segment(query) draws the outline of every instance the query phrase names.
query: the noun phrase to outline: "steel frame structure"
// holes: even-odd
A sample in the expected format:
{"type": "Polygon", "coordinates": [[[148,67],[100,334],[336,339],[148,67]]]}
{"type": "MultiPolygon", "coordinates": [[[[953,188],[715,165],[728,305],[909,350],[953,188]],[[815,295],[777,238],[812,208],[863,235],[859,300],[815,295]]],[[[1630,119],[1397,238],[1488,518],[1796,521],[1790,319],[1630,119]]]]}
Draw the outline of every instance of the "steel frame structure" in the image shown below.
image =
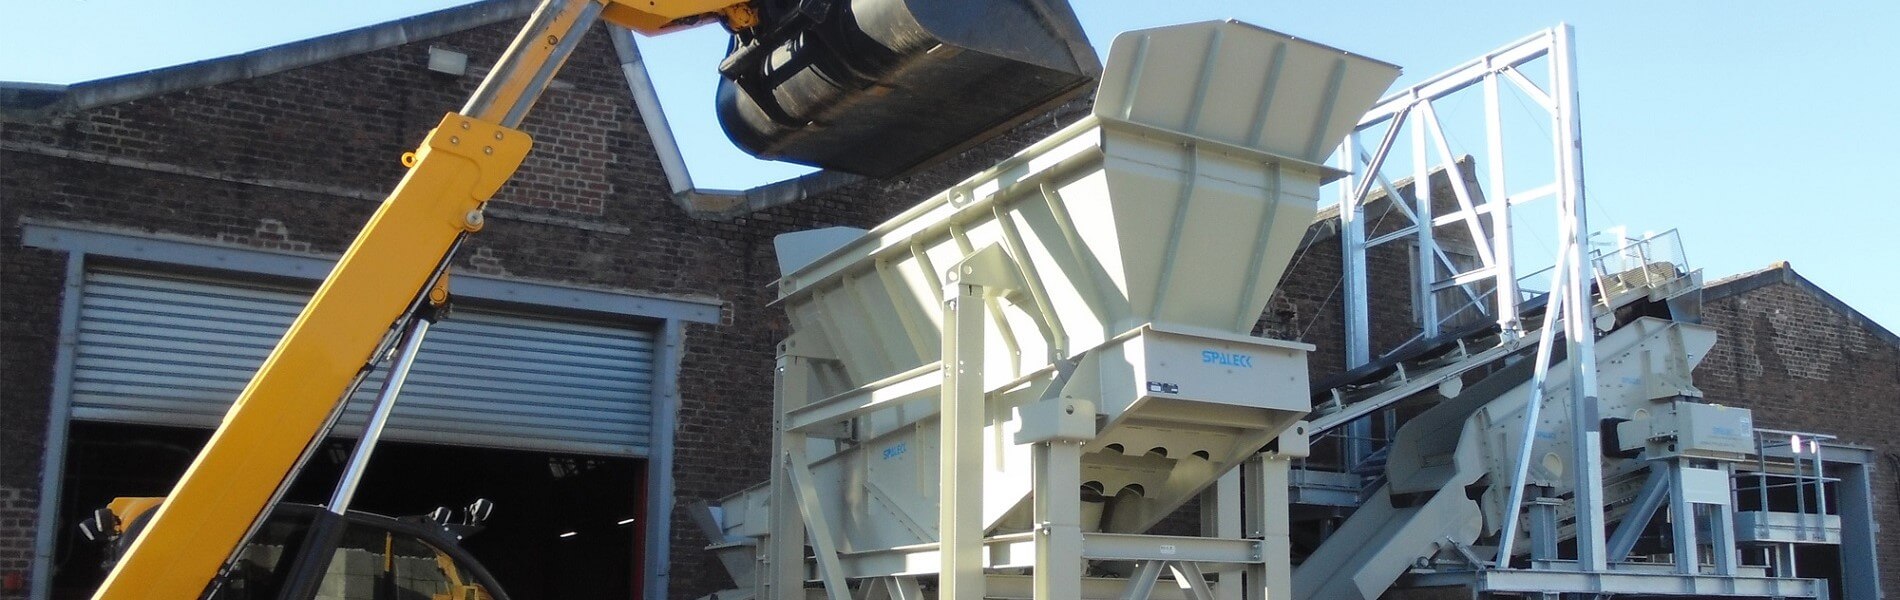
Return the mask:
{"type": "MultiPolygon", "coordinates": [[[[1082,444],[1095,434],[1062,435],[1015,442],[1033,444],[1034,529],[986,536],[982,522],[984,422],[989,400],[984,390],[986,302],[1022,286],[1000,248],[992,245],[944,270],[940,360],[829,399],[813,400],[818,363],[837,360],[835,353],[795,334],[778,346],[770,535],[765,538],[752,597],[845,600],[924,600],[921,576],[936,575],[935,598],[1033,597],[1042,600],[1124,599],[1259,600],[1290,597],[1291,547],[1286,507],[1290,461],[1306,455],[1303,423],[1278,436],[1277,450],[1256,453],[1204,493],[1203,517],[1217,536],[1184,536],[1088,532],[1081,527],[1082,444]],[[852,549],[836,536],[818,491],[807,443],[841,418],[894,408],[919,390],[919,382],[934,383],[938,404],[915,418],[940,418],[938,542],[886,549],[852,549]],[[1085,577],[1085,561],[1128,561],[1136,566],[1127,577],[1085,577]],[[1029,569],[1027,578],[987,572],[1029,569]],[[1156,585],[1171,572],[1173,589],[1156,585]],[[818,581],[819,588],[805,589],[806,581],[818,581]],[[1208,573],[1225,573],[1209,582],[1208,573]]],[[[1092,431],[1094,408],[1087,400],[1064,399],[1086,417],[1092,431]]],[[[1050,366],[1064,382],[1080,358],[1050,366]]],[[[1047,398],[1053,402],[1065,383],[1058,384],[1047,398]]]]}
{"type": "MultiPolygon", "coordinates": [[[[1573,455],[1578,527],[1577,560],[1584,571],[1599,572],[1607,569],[1601,473],[1601,434],[1593,417],[1597,400],[1592,297],[1585,263],[1589,257],[1572,27],[1562,24],[1522,39],[1386,97],[1374,106],[1342,143],[1338,166],[1349,173],[1340,187],[1346,357],[1348,369],[1371,362],[1367,254],[1374,247],[1405,239],[1414,244],[1412,297],[1420,328],[1415,339],[1439,335],[1445,318],[1436,292],[1456,288],[1498,324],[1504,342],[1514,341],[1527,331],[1520,319],[1511,207],[1550,197],[1556,201],[1557,244],[1543,326],[1540,330],[1527,427],[1534,425],[1560,325],[1574,384],[1569,404],[1575,445],[1573,455]],[[1515,194],[1509,193],[1501,96],[1507,84],[1544,110],[1554,133],[1550,142],[1553,180],[1515,194]],[[1474,89],[1483,94],[1485,195],[1476,194],[1467,183],[1435,105],[1452,96],[1474,89]],[[1461,271],[1435,237],[1435,228],[1463,224],[1472,239],[1480,267],[1461,271]],[[1368,239],[1364,211],[1376,188],[1409,225],[1368,239]],[[1400,147],[1410,151],[1412,193],[1408,198],[1382,169],[1400,147]],[[1435,214],[1433,168],[1444,172],[1458,209],[1445,215],[1435,214]],[[1524,75],[1523,69],[1543,58],[1548,69],[1547,90],[1524,75]],[[1363,136],[1383,126],[1385,132],[1375,146],[1365,146],[1363,136]],[[1487,307],[1480,285],[1490,283],[1492,300],[1487,307]],[[1401,144],[1402,132],[1409,132],[1409,144],[1401,144]]],[[[1527,434],[1517,453],[1499,557],[1509,557],[1516,537],[1532,437],[1527,434]]],[[[1355,466],[1370,454],[1371,420],[1361,419],[1347,425],[1347,461],[1355,466]]]]}
{"type": "MultiPolygon", "coordinates": [[[[1597,419],[1595,326],[1598,304],[1610,304],[1616,278],[1628,276],[1610,265],[1619,255],[1592,256],[1581,162],[1581,133],[1572,28],[1563,24],[1522,39],[1386,97],[1374,106],[1342,142],[1337,166],[1349,173],[1339,186],[1347,368],[1372,363],[1367,256],[1371,249],[1400,240],[1411,243],[1412,298],[1419,328],[1412,340],[1437,338],[1448,316],[1473,306],[1498,325],[1498,349],[1516,350],[1535,332],[1537,348],[1524,434],[1509,464],[1513,466],[1495,560],[1466,556],[1471,569],[1421,569],[1408,578],[1412,586],[1463,585],[1474,592],[1536,595],[1645,593],[1772,597],[1827,597],[1827,587],[1817,580],[1794,578],[1788,557],[1776,556],[1769,569],[1742,566],[1734,485],[1712,485],[1735,478],[1733,463],[1692,464],[1680,459],[1654,460],[1650,478],[1612,539],[1606,539],[1601,433],[1597,419]],[[1551,498],[1525,499],[1534,428],[1557,343],[1564,343],[1572,383],[1569,411],[1576,513],[1576,555],[1557,557],[1558,528],[1551,498]],[[1541,328],[1522,322],[1511,207],[1548,198],[1554,200],[1557,237],[1541,328]],[[1506,85],[1543,110],[1550,123],[1551,180],[1513,192],[1506,186],[1507,160],[1501,99],[1506,85]],[[1470,90],[1483,95],[1482,154],[1461,166],[1435,104],[1470,90]],[[1624,563],[1649,517],[1665,507],[1673,515],[1692,515],[1706,509],[1712,528],[1699,533],[1690,519],[1674,518],[1670,533],[1676,547],[1688,548],[1667,565],[1624,563]],[[1479,266],[1462,270],[1435,236],[1435,228],[1461,226],[1469,233],[1479,266]],[[1407,224],[1369,238],[1365,205],[1382,197],[1407,224]],[[1410,152],[1410,195],[1405,195],[1383,168],[1395,152],[1410,152]],[[1513,568],[1510,563],[1521,528],[1528,528],[1531,568],[1513,568]],[[1547,69],[1547,88],[1532,81],[1523,70],[1541,58],[1547,69]],[[1439,292],[1459,289],[1468,304],[1446,311],[1439,292]],[[1698,547],[1706,544],[1713,565],[1702,567],[1698,547]],[[1457,205],[1453,212],[1436,213],[1448,199],[1457,205]],[[1381,135],[1374,146],[1364,142],[1373,132],[1381,135]],[[1445,182],[1433,182],[1434,171],[1442,171],[1445,182]],[[1483,195],[1472,189],[1482,175],[1483,195]],[[1444,199],[1441,185],[1450,187],[1452,198],[1444,199]],[[1593,283],[1607,296],[1593,298],[1593,283]]],[[[1315,420],[1314,434],[1339,426],[1346,429],[1348,467],[1358,465],[1371,455],[1372,415],[1390,403],[1369,402],[1315,420]]],[[[1847,563],[1865,573],[1877,563],[1863,533],[1838,525],[1847,563]]],[[[1841,520],[1864,521],[1864,483],[1846,485],[1841,520]]],[[[1635,254],[1637,267],[1653,263],[1651,243],[1667,233],[1613,250],[1635,254]]],[[[1878,580],[1849,577],[1849,597],[1878,595],[1878,580]]],[[[1809,441],[1815,487],[1821,488],[1821,442],[1809,441]]],[[[1423,389],[1439,380],[1421,377],[1404,389],[1423,389]]],[[[1801,448],[1792,445],[1785,453],[1799,469],[1801,448]]],[[[1811,527],[1826,536],[1825,514],[1811,527]]],[[[1763,445],[1756,463],[1770,454],[1763,445]]],[[[1788,555],[1790,546],[1770,550],[1788,555]]]]}
{"type": "MultiPolygon", "coordinates": [[[[1338,166],[1349,173],[1339,186],[1340,200],[1346,367],[1354,369],[1371,361],[1367,255],[1375,247],[1403,240],[1414,244],[1412,296],[1420,327],[1414,338],[1429,338],[1440,333],[1444,317],[1437,291],[1459,288],[1471,306],[1495,319],[1507,340],[1522,335],[1525,329],[1518,318],[1518,289],[1510,207],[1555,196],[1559,202],[1559,249],[1579,245],[1571,231],[1584,231],[1578,118],[1568,25],[1563,25],[1531,35],[1389,96],[1377,103],[1341,143],[1338,166]],[[1501,97],[1507,84],[1544,110],[1557,133],[1549,152],[1555,168],[1553,180],[1516,194],[1507,194],[1507,163],[1501,97]],[[1484,95],[1484,194],[1475,193],[1466,183],[1435,104],[1475,88],[1484,95]],[[1434,229],[1461,223],[1470,235],[1481,266],[1462,271],[1440,245],[1434,229]],[[1366,204],[1382,196],[1409,224],[1369,239],[1365,218],[1366,204]],[[1406,198],[1384,169],[1388,158],[1403,148],[1411,156],[1413,194],[1406,198]],[[1459,210],[1436,215],[1432,174],[1434,166],[1444,170],[1459,210]],[[1553,90],[1548,92],[1525,76],[1521,68],[1547,57],[1553,90]],[[1385,132],[1374,146],[1365,145],[1366,134],[1384,125],[1385,132]],[[1493,302],[1482,302],[1481,284],[1491,283],[1493,302]],[[1399,139],[1410,123],[1409,140],[1399,139]],[[1440,161],[1429,159],[1435,150],[1440,161]]],[[[1372,452],[1370,421],[1348,424],[1348,461],[1356,465],[1372,452]]]]}

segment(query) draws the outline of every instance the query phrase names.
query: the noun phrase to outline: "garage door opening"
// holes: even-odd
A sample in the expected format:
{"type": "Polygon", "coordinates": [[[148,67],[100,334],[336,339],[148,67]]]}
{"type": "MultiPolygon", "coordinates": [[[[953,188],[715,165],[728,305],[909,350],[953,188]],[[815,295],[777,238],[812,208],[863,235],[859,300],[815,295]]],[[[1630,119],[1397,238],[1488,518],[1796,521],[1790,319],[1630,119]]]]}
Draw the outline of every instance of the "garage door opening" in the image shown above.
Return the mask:
{"type": "MultiPolygon", "coordinates": [[[[514,599],[525,600],[640,598],[645,462],[639,459],[386,441],[378,447],[354,501],[356,510],[396,516],[425,514],[442,505],[456,510],[481,497],[496,504],[485,530],[463,543],[514,599]]],[[[79,536],[74,525],[115,496],[165,495],[211,433],[204,429],[76,421],[71,424],[54,562],[53,599],[87,599],[103,578],[101,549],[79,536]]],[[[313,504],[328,500],[354,441],[334,440],[325,444],[293,485],[285,500],[313,504]]]]}

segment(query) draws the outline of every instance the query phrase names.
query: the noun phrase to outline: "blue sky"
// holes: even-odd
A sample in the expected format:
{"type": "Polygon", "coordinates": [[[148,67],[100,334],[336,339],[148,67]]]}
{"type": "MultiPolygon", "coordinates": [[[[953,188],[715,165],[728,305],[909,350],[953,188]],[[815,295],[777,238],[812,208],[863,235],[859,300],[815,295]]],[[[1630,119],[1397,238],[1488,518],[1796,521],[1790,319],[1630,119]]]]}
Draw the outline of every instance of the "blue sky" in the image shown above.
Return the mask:
{"type": "MultiPolygon", "coordinates": [[[[1072,0],[1094,43],[1104,50],[1115,31],[1197,20],[1233,17],[1402,65],[1404,85],[1540,29],[1565,21],[1576,27],[1591,227],[1626,226],[1633,232],[1680,229],[1690,260],[1714,277],[1758,269],[1779,259],[1892,330],[1900,324],[1900,232],[1900,189],[1890,179],[1900,168],[1900,112],[1892,108],[1900,43],[1889,27],[1900,20],[1900,2],[1870,0],[1814,3],[1716,1],[1492,2],[1431,3],[1385,0],[1337,2],[1072,0]]],[[[221,56],[459,4],[457,0],[337,0],[295,4],[202,0],[165,6],[119,0],[0,0],[0,81],[79,81],[221,56]]],[[[712,124],[710,102],[713,69],[725,44],[716,30],[706,28],[642,42],[699,186],[744,188],[801,170],[741,161],[712,124]]]]}

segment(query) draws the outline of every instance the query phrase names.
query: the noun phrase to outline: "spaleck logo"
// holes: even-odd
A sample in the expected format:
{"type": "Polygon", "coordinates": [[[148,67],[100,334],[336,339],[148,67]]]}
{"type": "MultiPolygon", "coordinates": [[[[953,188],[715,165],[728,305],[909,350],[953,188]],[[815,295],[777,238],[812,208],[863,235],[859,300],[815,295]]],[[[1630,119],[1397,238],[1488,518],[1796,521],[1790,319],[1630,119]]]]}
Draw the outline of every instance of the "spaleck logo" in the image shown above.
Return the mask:
{"type": "Polygon", "coordinates": [[[1243,354],[1222,352],[1211,350],[1204,350],[1201,355],[1204,364],[1216,364],[1226,366],[1244,368],[1253,368],[1252,356],[1243,354]]]}

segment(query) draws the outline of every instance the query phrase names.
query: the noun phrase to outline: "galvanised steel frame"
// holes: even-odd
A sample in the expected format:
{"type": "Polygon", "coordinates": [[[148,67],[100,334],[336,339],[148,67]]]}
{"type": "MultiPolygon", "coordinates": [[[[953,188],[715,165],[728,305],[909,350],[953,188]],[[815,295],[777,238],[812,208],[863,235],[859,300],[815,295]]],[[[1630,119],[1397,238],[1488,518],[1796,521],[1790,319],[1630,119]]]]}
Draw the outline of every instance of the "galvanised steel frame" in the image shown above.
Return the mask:
{"type": "MultiPolygon", "coordinates": [[[[1414,243],[1412,296],[1420,327],[1417,337],[1429,339],[1441,333],[1445,315],[1436,292],[1456,288],[1497,323],[1505,339],[1515,339],[1527,332],[1520,320],[1510,207],[1552,196],[1556,202],[1558,237],[1548,305],[1540,335],[1528,423],[1534,423],[1559,324],[1563,328],[1573,385],[1572,415],[1578,515],[1578,560],[1587,572],[1606,569],[1600,454],[1601,436],[1594,418],[1597,392],[1591,294],[1585,267],[1588,234],[1581,161],[1581,140],[1571,27],[1562,24],[1523,39],[1391,95],[1374,106],[1341,145],[1340,168],[1350,172],[1340,187],[1347,367],[1352,368],[1371,362],[1367,255],[1372,248],[1404,239],[1414,243]],[[1506,185],[1507,155],[1500,98],[1506,85],[1544,110],[1554,133],[1548,150],[1553,166],[1551,181],[1512,195],[1506,185]],[[1476,194],[1467,183],[1435,105],[1474,88],[1484,96],[1483,153],[1486,194],[1476,194]],[[1462,223],[1470,234],[1480,266],[1462,271],[1435,239],[1435,228],[1462,223]],[[1377,189],[1410,224],[1368,240],[1364,208],[1377,189]],[[1404,196],[1383,169],[1401,145],[1410,152],[1412,195],[1404,196]],[[1458,209],[1441,216],[1434,211],[1433,168],[1443,169],[1458,209]],[[1522,69],[1545,58],[1549,90],[1533,82],[1522,69]],[[1382,127],[1385,131],[1375,146],[1366,146],[1362,137],[1382,127]],[[1491,303],[1483,302],[1483,284],[1490,284],[1491,303]]],[[[1511,556],[1532,436],[1518,450],[1499,556],[1511,556]]],[[[1348,425],[1348,460],[1355,465],[1370,453],[1370,421],[1364,419],[1348,425]]]]}

